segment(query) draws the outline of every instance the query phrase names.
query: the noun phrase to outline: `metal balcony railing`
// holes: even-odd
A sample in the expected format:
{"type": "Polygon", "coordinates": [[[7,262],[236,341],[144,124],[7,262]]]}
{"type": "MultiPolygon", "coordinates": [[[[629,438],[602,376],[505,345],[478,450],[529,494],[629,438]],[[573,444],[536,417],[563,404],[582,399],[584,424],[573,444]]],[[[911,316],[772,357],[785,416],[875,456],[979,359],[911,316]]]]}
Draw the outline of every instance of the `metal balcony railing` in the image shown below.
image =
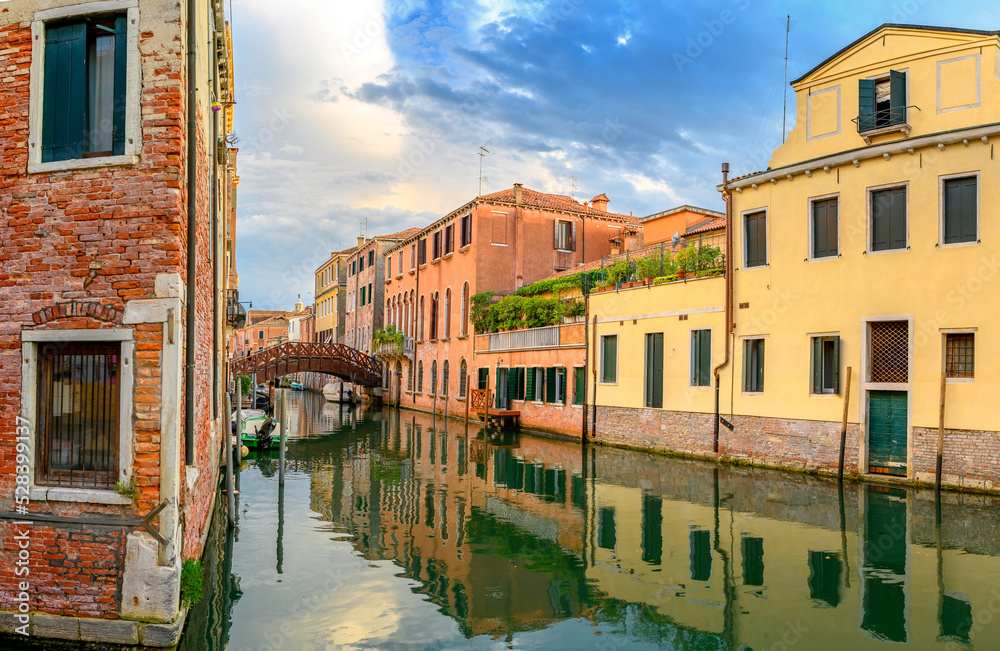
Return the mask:
{"type": "Polygon", "coordinates": [[[560,346],[560,325],[493,333],[489,334],[488,350],[492,351],[556,347],[560,346]]]}
{"type": "Polygon", "coordinates": [[[373,345],[373,354],[377,357],[385,357],[389,358],[400,357],[407,357],[412,355],[414,341],[412,337],[405,337],[402,344],[395,342],[381,342],[373,345]]]}
{"type": "Polygon", "coordinates": [[[885,109],[878,110],[870,113],[861,114],[852,120],[857,126],[857,132],[864,133],[889,127],[902,126],[907,125],[907,109],[912,108],[920,108],[910,104],[910,106],[895,106],[885,109]]]}
{"type": "Polygon", "coordinates": [[[239,303],[239,293],[238,289],[234,288],[226,290],[226,321],[227,325],[235,328],[241,328],[245,323],[247,314],[245,308],[239,303]]]}

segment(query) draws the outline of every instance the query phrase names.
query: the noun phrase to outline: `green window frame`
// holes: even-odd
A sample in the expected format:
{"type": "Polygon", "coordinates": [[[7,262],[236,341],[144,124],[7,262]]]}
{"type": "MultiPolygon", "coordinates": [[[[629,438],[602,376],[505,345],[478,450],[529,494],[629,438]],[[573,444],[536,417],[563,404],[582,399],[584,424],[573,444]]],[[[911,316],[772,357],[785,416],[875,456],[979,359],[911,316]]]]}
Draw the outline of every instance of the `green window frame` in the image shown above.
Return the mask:
{"type": "Polygon", "coordinates": [[[488,388],[489,380],[489,367],[482,367],[478,369],[478,390],[484,390],[488,388]]]}
{"type": "Polygon", "coordinates": [[[906,88],[906,73],[902,71],[890,71],[888,77],[877,79],[859,79],[859,109],[857,123],[859,134],[888,127],[907,123],[906,88]]]}
{"type": "Polygon", "coordinates": [[[691,330],[691,387],[706,387],[711,385],[712,336],[712,329],[691,330]]]}
{"type": "Polygon", "coordinates": [[[600,381],[604,384],[613,384],[617,383],[617,376],[618,338],[618,334],[609,334],[600,336],[600,381]]]}
{"type": "Polygon", "coordinates": [[[767,265],[767,212],[763,210],[744,215],[745,253],[745,268],[751,268],[767,265]]]}
{"type": "Polygon", "coordinates": [[[895,187],[871,191],[870,204],[871,213],[870,226],[870,248],[871,252],[907,249],[907,241],[906,186],[895,187]]]}
{"type": "Polygon", "coordinates": [[[743,392],[750,393],[760,393],[764,391],[764,362],[765,338],[760,338],[744,339],[743,368],[743,392]]]}
{"type": "Polygon", "coordinates": [[[41,110],[41,163],[125,154],[125,132],[127,57],[127,19],[125,13],[46,24],[44,39],[44,65],[41,110]],[[105,133],[108,125],[112,134],[105,133]]]}
{"type": "Polygon", "coordinates": [[[586,372],[585,367],[574,367],[574,397],[573,404],[578,406],[584,404],[585,400],[586,372]]]}
{"type": "Polygon", "coordinates": [[[841,342],[839,336],[821,336],[811,337],[811,393],[816,395],[825,394],[840,395],[840,372],[841,342]]]}
{"type": "Polygon", "coordinates": [[[545,368],[545,403],[555,403],[557,400],[557,381],[556,383],[557,370],[555,367],[545,368]]]}
{"type": "Polygon", "coordinates": [[[559,404],[565,405],[567,402],[567,380],[568,376],[566,367],[556,367],[556,380],[557,400],[559,404]]]}
{"type": "Polygon", "coordinates": [[[943,224],[942,243],[946,245],[977,242],[979,238],[978,233],[978,179],[975,175],[965,177],[944,179],[942,184],[943,224]]]}
{"type": "Polygon", "coordinates": [[[811,201],[811,258],[818,259],[832,257],[837,257],[839,253],[839,198],[828,198],[811,201]]]}
{"type": "Polygon", "coordinates": [[[645,371],[644,394],[644,407],[649,408],[662,408],[663,404],[663,333],[646,333],[645,338],[645,344],[644,367],[645,371]]]}

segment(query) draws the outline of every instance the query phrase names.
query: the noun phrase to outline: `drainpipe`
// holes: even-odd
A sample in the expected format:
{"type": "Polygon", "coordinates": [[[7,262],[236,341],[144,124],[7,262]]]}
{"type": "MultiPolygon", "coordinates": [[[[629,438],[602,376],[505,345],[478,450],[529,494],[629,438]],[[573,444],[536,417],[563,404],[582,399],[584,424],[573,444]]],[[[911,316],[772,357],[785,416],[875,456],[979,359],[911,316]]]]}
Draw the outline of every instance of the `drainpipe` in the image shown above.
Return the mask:
{"type": "Polygon", "coordinates": [[[412,336],[414,340],[412,365],[411,368],[414,380],[411,395],[411,399],[415,407],[416,404],[417,357],[418,353],[418,318],[422,317],[419,312],[420,292],[419,288],[420,270],[420,239],[419,234],[414,243],[415,248],[414,253],[415,269],[416,267],[414,301],[411,307],[412,311],[411,317],[413,325],[412,336]]]}
{"type": "Polygon", "coordinates": [[[726,287],[725,292],[725,329],[724,333],[725,347],[725,352],[723,361],[715,367],[713,373],[715,381],[715,415],[713,433],[713,450],[717,455],[719,448],[720,405],[720,371],[730,363],[731,350],[730,337],[734,329],[732,304],[733,300],[733,268],[732,255],[733,251],[732,242],[733,237],[732,224],[732,196],[728,184],[729,163],[722,163],[723,186],[722,192],[725,203],[726,217],[725,229],[726,249],[725,278],[726,287]]]}
{"type": "MultiPolygon", "coordinates": [[[[586,370],[590,364],[590,356],[589,349],[585,356],[583,392],[582,425],[581,437],[583,446],[586,447],[588,434],[587,419],[587,409],[588,401],[586,375],[586,370]]],[[[581,289],[587,292],[584,296],[585,308],[585,342],[589,343],[589,331],[590,327],[589,318],[589,287],[586,287],[586,281],[581,283],[581,289]]]]}
{"type": "Polygon", "coordinates": [[[196,47],[197,39],[196,20],[197,0],[187,0],[187,78],[187,195],[187,262],[185,360],[186,367],[185,384],[185,464],[194,465],[194,446],[195,320],[196,282],[197,268],[196,262],[197,198],[197,171],[196,166],[197,144],[196,74],[197,70],[196,47]]]}

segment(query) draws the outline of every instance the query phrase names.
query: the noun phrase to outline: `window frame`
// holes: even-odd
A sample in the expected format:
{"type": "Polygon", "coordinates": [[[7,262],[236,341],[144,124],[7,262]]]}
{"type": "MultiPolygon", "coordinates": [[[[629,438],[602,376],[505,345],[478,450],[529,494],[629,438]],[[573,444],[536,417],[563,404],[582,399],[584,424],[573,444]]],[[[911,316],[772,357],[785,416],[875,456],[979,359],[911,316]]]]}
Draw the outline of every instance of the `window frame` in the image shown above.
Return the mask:
{"type": "Polygon", "coordinates": [[[981,244],[981,170],[965,172],[938,176],[939,222],[939,234],[938,247],[943,248],[965,247],[981,244]],[[945,243],[945,189],[946,181],[965,178],[976,178],[976,237],[974,241],[945,243]]]}
{"type": "MultiPolygon", "coordinates": [[[[761,373],[760,384],[759,386],[748,387],[745,380],[746,372],[746,367],[749,361],[747,356],[744,352],[742,364],[743,363],[741,382],[741,395],[748,396],[760,396],[764,394],[764,389],[766,385],[766,362],[764,366],[764,372],[761,373]]],[[[768,335],[749,335],[740,337],[740,342],[755,341],[759,341],[766,342],[768,335]]],[[[766,359],[766,344],[765,346],[765,361],[766,359]]]]}
{"type": "Polygon", "coordinates": [[[555,238],[554,247],[557,252],[568,253],[575,252],[575,228],[576,222],[572,220],[557,219],[555,222],[555,238]]]}
{"type": "Polygon", "coordinates": [[[708,327],[693,327],[689,329],[690,359],[689,378],[689,387],[695,389],[712,389],[712,385],[711,378],[714,358],[713,354],[714,340],[714,328],[710,326],[708,327]],[[696,357],[695,344],[695,333],[708,331],[709,343],[709,348],[708,371],[709,379],[707,384],[703,385],[695,384],[696,357]]]}
{"type": "Polygon", "coordinates": [[[33,15],[31,26],[32,41],[29,88],[28,174],[133,165],[137,164],[142,150],[141,81],[142,72],[139,45],[140,14],[138,0],[104,0],[37,11],[33,15]],[[42,162],[42,130],[44,91],[44,78],[45,24],[121,12],[126,14],[126,69],[124,154],[42,162]]]}
{"type": "Polygon", "coordinates": [[[599,335],[599,354],[598,385],[615,386],[618,384],[618,375],[620,355],[620,350],[619,341],[620,343],[619,333],[617,331],[599,335]],[[610,337],[615,337],[616,347],[614,377],[612,381],[605,381],[605,347],[604,340],[610,337]]]}
{"type": "Polygon", "coordinates": [[[808,198],[808,226],[807,259],[810,262],[818,262],[839,259],[842,255],[841,216],[841,211],[840,192],[837,192],[808,198]],[[827,201],[835,198],[837,202],[837,252],[835,255],[815,256],[815,222],[814,205],[818,202],[827,201]]]}
{"type": "Polygon", "coordinates": [[[740,212],[740,227],[742,266],[744,271],[755,269],[767,268],[769,265],[769,255],[771,247],[769,239],[770,233],[769,207],[758,207],[740,212]],[[765,234],[764,241],[765,245],[764,260],[763,264],[748,265],[748,252],[749,254],[747,235],[747,218],[763,212],[764,218],[764,225],[765,234]]]}
{"type": "MultiPolygon", "coordinates": [[[[841,379],[844,355],[843,350],[843,338],[840,332],[820,332],[808,334],[809,356],[810,360],[809,373],[809,397],[841,397],[843,388],[841,379]],[[837,368],[835,372],[835,386],[829,391],[824,385],[825,365],[820,369],[820,392],[815,391],[816,386],[813,381],[816,371],[817,360],[815,355],[816,349],[815,340],[836,340],[837,368]]],[[[821,358],[819,362],[823,362],[821,349],[821,358]]]]}
{"type": "Polygon", "coordinates": [[[968,328],[940,328],[942,348],[941,365],[942,371],[946,376],[946,383],[973,383],[976,379],[976,364],[975,359],[977,347],[978,332],[978,328],[974,327],[968,328]],[[949,335],[964,335],[969,334],[973,335],[973,373],[972,377],[953,377],[947,375],[947,339],[949,335]]]}
{"type": "Polygon", "coordinates": [[[866,210],[867,214],[866,225],[866,255],[875,255],[889,254],[908,251],[910,247],[910,218],[909,203],[910,199],[909,180],[867,187],[866,190],[866,210]],[[904,215],[906,238],[905,247],[880,250],[873,250],[874,225],[873,194],[880,191],[890,190],[900,188],[905,189],[904,215]]]}
{"type": "Polygon", "coordinates": [[[21,404],[20,417],[29,423],[30,453],[28,457],[29,496],[32,501],[50,501],[129,505],[133,501],[117,493],[114,488],[90,488],[40,485],[35,483],[36,471],[38,396],[36,390],[40,368],[39,348],[47,344],[62,342],[92,342],[119,343],[121,348],[118,427],[118,477],[125,485],[129,484],[133,475],[133,463],[134,431],[132,419],[133,411],[134,362],[135,344],[133,329],[128,328],[105,328],[97,329],[24,330],[21,334],[22,349],[21,404]]]}

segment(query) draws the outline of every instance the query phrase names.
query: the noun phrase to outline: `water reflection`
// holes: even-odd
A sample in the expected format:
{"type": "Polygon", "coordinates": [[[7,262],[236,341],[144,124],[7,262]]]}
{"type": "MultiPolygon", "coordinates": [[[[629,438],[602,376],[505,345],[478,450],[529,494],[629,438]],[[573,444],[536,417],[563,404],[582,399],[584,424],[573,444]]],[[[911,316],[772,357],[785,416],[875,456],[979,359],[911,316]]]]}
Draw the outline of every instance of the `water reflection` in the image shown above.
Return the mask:
{"type": "Polygon", "coordinates": [[[816,479],[712,466],[605,448],[588,448],[552,439],[487,432],[409,412],[365,413],[326,405],[309,394],[293,398],[303,428],[289,444],[287,492],[277,487],[273,459],[254,459],[244,474],[242,499],[250,504],[237,535],[248,537],[248,518],[263,512],[245,543],[213,528],[208,557],[214,590],[201,614],[192,615],[185,648],[223,649],[232,634],[231,648],[259,648],[269,629],[287,620],[292,648],[411,648],[490,648],[503,643],[522,647],[778,649],[801,643],[806,649],[881,648],[888,641],[920,648],[996,648],[1000,635],[1000,552],[995,498],[949,494],[939,506],[931,494],[877,486],[838,485],[816,479]],[[240,592],[241,569],[256,578],[240,592]],[[331,590],[319,581],[332,573],[338,578],[331,590]],[[259,566],[266,549],[273,573],[259,566]],[[307,597],[316,606],[296,610],[307,597]]]}

